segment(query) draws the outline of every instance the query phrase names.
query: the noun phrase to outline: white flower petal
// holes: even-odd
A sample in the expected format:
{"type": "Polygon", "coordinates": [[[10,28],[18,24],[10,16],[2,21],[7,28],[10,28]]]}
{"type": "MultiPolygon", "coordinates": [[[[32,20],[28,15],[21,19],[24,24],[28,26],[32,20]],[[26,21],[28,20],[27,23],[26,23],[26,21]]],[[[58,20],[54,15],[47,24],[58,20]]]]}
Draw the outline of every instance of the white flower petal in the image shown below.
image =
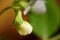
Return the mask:
{"type": "Polygon", "coordinates": [[[24,21],[24,23],[20,25],[20,30],[18,31],[20,34],[21,35],[27,35],[32,33],[33,28],[32,27],[28,22],[24,21]]]}
{"type": "Polygon", "coordinates": [[[38,13],[42,13],[46,12],[46,10],[45,1],[43,1],[37,0],[35,4],[33,5],[32,10],[33,12],[38,13]]]}

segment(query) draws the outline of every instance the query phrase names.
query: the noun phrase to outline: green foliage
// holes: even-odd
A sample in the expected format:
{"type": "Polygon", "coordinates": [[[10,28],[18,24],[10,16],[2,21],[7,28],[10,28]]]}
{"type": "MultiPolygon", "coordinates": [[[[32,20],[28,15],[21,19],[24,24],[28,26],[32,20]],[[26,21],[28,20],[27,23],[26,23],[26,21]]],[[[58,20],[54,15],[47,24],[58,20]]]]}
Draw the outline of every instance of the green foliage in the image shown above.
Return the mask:
{"type": "MultiPolygon", "coordinates": [[[[47,37],[51,36],[53,33],[57,31],[59,22],[59,13],[58,8],[56,4],[55,0],[46,0],[46,2],[47,12],[43,14],[37,15],[39,14],[35,14],[34,11],[33,13],[31,9],[30,12],[28,14],[29,23],[33,26],[33,33],[39,37],[45,37],[43,36],[47,37]]],[[[23,5],[22,6],[22,2],[20,2],[20,5],[24,10],[27,5],[27,3],[23,5]]]]}
{"type": "Polygon", "coordinates": [[[34,12],[30,11],[28,15],[29,21],[29,22],[33,27],[33,33],[38,36],[41,37],[45,36],[46,37],[47,36],[48,37],[52,35],[53,33],[57,31],[59,22],[59,12],[57,6],[55,2],[55,0],[51,0],[49,1],[47,0],[46,2],[47,12],[44,14],[37,15],[39,14],[36,15],[34,12]]]}

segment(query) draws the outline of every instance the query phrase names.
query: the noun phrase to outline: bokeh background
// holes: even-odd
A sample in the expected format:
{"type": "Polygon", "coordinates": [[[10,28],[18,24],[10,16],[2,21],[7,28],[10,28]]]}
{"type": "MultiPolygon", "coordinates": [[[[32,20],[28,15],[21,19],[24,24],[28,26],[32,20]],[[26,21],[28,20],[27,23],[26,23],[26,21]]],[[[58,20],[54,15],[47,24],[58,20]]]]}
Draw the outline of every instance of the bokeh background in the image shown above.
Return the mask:
{"type": "MultiPolygon", "coordinates": [[[[6,10],[4,12],[3,11],[1,15],[1,12],[2,10],[10,6],[14,1],[15,0],[0,0],[0,37],[2,38],[2,37],[6,40],[42,40],[40,38],[36,37],[33,33],[30,35],[24,36],[20,36],[17,32],[14,25],[13,26],[14,17],[15,19],[15,14],[14,9],[10,8],[6,10]]],[[[60,11],[60,0],[56,0],[57,4],[59,8],[60,11]]],[[[23,15],[24,20],[28,21],[26,20],[28,20],[27,16],[25,16],[23,15]]],[[[0,39],[1,40],[3,39],[1,39],[0,39]]]]}

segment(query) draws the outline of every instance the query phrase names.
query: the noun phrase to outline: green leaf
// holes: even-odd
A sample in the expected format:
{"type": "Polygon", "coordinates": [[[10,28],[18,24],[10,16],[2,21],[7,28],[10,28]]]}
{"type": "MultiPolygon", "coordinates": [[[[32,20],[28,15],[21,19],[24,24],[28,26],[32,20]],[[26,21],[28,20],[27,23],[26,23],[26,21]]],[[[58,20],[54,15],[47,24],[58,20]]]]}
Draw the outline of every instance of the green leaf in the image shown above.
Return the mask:
{"type": "Polygon", "coordinates": [[[59,22],[59,12],[57,6],[55,2],[55,0],[53,0],[47,1],[49,0],[45,1],[48,3],[46,3],[47,11],[45,14],[40,14],[40,15],[33,13],[35,12],[30,11],[28,15],[29,21],[29,22],[33,27],[33,33],[38,36],[41,37],[48,37],[52,35],[53,33],[57,31],[59,22]]]}

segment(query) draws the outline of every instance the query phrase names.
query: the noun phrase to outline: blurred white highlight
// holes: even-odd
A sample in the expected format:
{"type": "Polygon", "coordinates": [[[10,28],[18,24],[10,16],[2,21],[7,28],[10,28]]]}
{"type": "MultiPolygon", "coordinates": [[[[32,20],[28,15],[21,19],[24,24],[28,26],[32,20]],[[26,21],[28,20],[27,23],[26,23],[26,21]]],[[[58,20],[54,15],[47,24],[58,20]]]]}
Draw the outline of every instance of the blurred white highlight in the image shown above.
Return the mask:
{"type": "Polygon", "coordinates": [[[25,16],[30,10],[31,8],[31,6],[27,6],[27,7],[23,12],[25,16]]]}

